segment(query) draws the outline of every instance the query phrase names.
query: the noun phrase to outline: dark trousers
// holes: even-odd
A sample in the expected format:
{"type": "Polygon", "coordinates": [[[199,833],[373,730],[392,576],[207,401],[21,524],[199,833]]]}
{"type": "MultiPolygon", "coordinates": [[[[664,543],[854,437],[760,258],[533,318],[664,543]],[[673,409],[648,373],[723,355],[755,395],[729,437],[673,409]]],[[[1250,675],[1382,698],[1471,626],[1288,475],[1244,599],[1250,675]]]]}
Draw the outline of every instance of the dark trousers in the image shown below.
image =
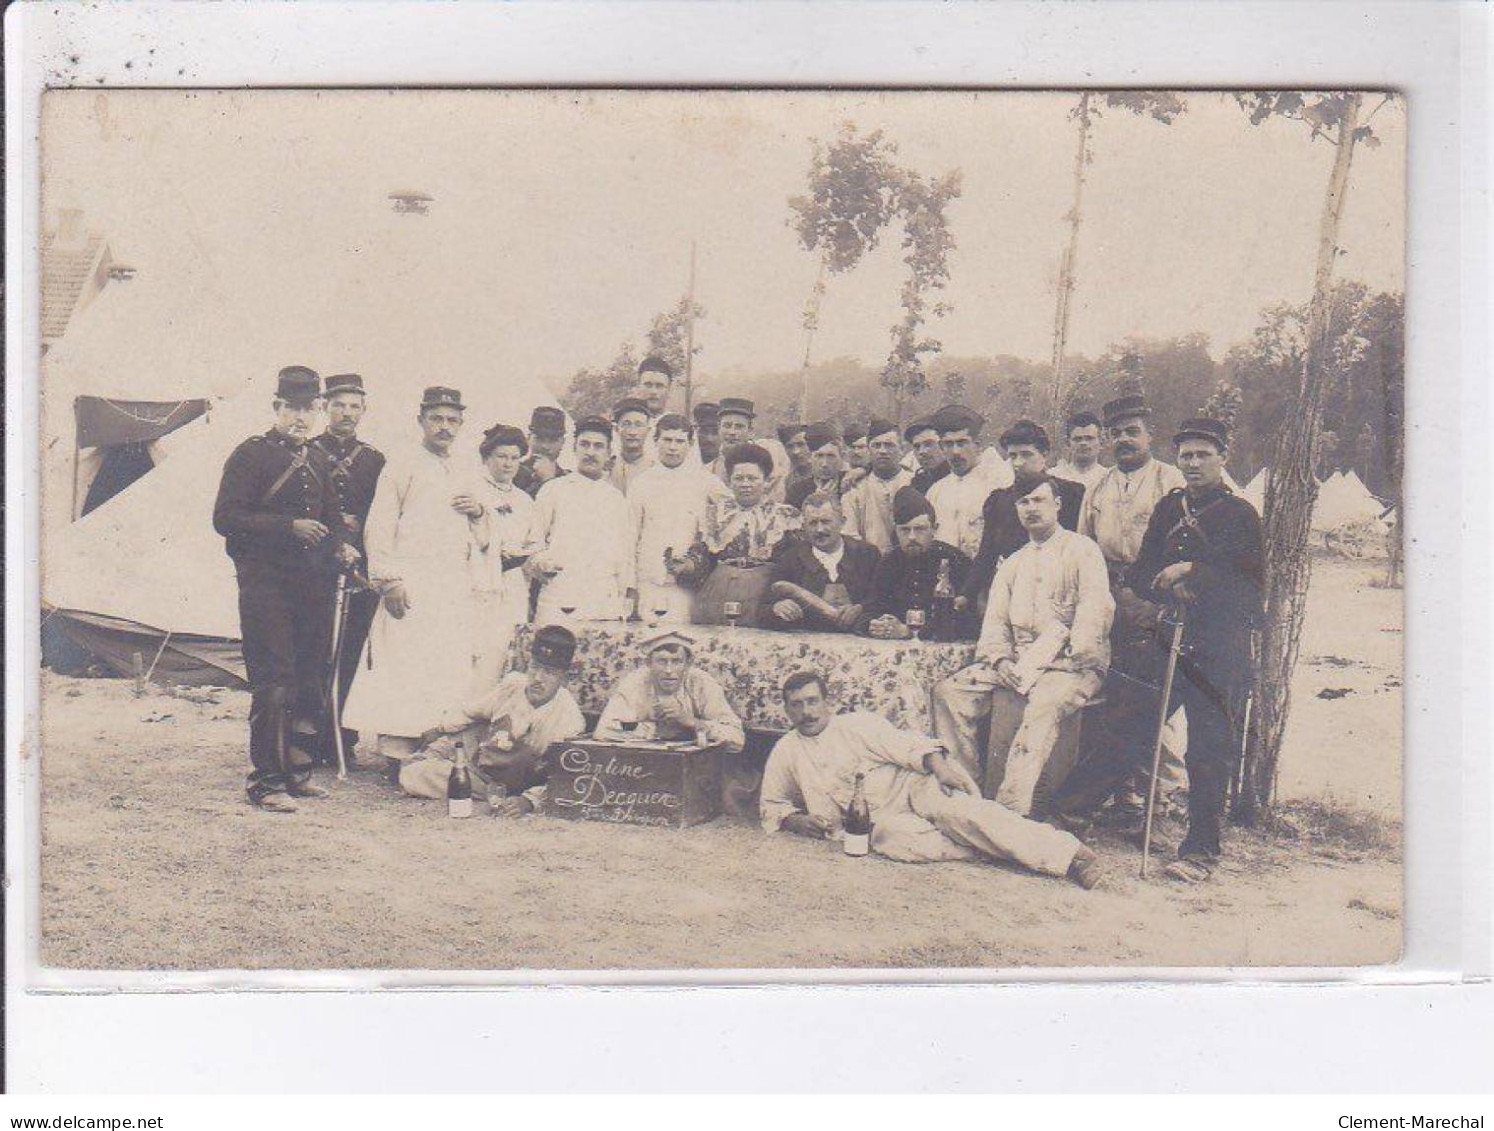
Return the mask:
{"type": "MultiPolygon", "coordinates": [[[[342,639],[339,651],[337,698],[338,715],[340,719],[374,619],[381,599],[377,591],[366,589],[349,590],[346,596],[342,639]]],[[[350,759],[358,737],[357,732],[344,727],[341,732],[345,755],[350,759]]],[[[336,758],[335,748],[329,728],[326,740],[322,743],[321,760],[334,765],[336,758]]]]}
{"type": "Polygon", "coordinates": [[[315,735],[325,716],[324,674],[330,651],[331,581],[309,570],[250,559],[237,562],[239,605],[244,658],[251,689],[249,797],[256,802],[268,794],[304,784],[310,774],[312,742],[303,749],[299,735],[315,735]]]}

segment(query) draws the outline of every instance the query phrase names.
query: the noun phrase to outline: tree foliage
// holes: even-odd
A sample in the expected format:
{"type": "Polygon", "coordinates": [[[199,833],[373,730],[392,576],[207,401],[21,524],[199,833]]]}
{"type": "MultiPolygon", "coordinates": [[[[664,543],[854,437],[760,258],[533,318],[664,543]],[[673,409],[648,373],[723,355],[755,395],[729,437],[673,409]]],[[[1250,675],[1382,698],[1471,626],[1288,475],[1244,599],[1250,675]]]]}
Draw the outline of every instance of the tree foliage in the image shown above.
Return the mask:
{"type": "Polygon", "coordinates": [[[609,415],[614,403],[633,389],[637,380],[637,370],[641,360],[632,342],[624,342],[613,360],[604,368],[582,367],[573,375],[559,400],[574,420],[593,415],[609,415]]]}
{"type": "MultiPolygon", "coordinates": [[[[677,380],[683,380],[686,370],[686,354],[691,318],[698,322],[706,317],[706,309],[697,302],[693,302],[687,297],[682,297],[676,307],[655,316],[646,335],[646,347],[649,354],[662,357],[670,366],[677,380]]],[[[697,343],[693,348],[692,356],[698,356],[703,348],[697,343]]]]}
{"type": "Polygon", "coordinates": [[[789,198],[790,222],[805,250],[822,254],[829,270],[836,275],[850,269],[877,246],[884,227],[895,212],[898,175],[895,144],[887,140],[881,130],[862,136],[853,123],[845,122],[829,145],[813,139],[807,193],[789,198]]]}

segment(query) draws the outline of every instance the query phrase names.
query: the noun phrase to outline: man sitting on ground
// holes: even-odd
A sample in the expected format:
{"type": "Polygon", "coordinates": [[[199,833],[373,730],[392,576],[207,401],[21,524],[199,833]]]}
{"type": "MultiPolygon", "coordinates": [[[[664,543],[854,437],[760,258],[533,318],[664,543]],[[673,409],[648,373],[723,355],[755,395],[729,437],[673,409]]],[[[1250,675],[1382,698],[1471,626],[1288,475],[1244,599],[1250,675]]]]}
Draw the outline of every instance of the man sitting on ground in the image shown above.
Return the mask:
{"type": "Polygon", "coordinates": [[[784,831],[815,839],[838,839],[853,793],[855,776],[860,773],[872,821],[871,849],[892,859],[910,862],[974,859],[1013,861],[1040,873],[1069,878],[1088,890],[1100,879],[1099,858],[1068,832],[1020,817],[993,801],[981,799],[972,777],[934,740],[901,731],[883,717],[864,712],[836,715],[825,678],[819,672],[801,671],[789,676],[781,690],[792,730],[773,747],[765,770],[760,803],[761,824],[768,833],[784,831]]]}
{"type": "Polygon", "coordinates": [[[843,516],[839,497],[817,491],[805,499],[801,510],[803,540],[785,544],[775,556],[773,577],[761,618],[761,627],[837,632],[854,632],[863,622],[865,607],[872,595],[872,578],[880,557],[874,546],[842,535],[843,516]]]}
{"type": "Polygon", "coordinates": [[[1102,683],[1109,660],[1109,635],[1114,609],[1103,556],[1094,542],[1058,524],[1059,503],[1051,478],[1041,475],[1018,480],[1018,512],[1030,542],[1003,563],[993,583],[974,663],[938,685],[935,692],[935,729],[968,769],[975,773],[980,763],[976,729],[984,715],[993,713],[992,744],[985,770],[985,793],[1022,816],[1032,812],[1035,789],[1054,751],[1060,722],[1094,696],[1102,683]],[[1005,752],[995,748],[1011,729],[995,725],[997,714],[1007,720],[1020,715],[1021,723],[1005,752]]]}
{"type": "Polygon", "coordinates": [[[517,817],[533,812],[543,800],[548,768],[545,757],[549,745],[578,737],[585,732],[585,720],[571,692],[564,686],[576,649],[576,636],[564,626],[550,625],[537,629],[532,640],[530,670],[508,672],[492,691],[466,706],[464,717],[446,728],[400,769],[399,784],[409,796],[444,800],[458,739],[469,753],[474,776],[487,791],[497,814],[517,817]],[[499,788],[509,795],[498,799],[499,788]]]}
{"type": "Polygon", "coordinates": [[[642,640],[646,663],[623,677],[613,690],[597,724],[595,737],[600,740],[646,739],[665,742],[692,741],[704,746],[719,745],[732,754],[742,750],[745,739],[743,724],[726,699],[720,684],[709,674],[693,666],[694,638],[683,632],[667,629],[642,640]]]}

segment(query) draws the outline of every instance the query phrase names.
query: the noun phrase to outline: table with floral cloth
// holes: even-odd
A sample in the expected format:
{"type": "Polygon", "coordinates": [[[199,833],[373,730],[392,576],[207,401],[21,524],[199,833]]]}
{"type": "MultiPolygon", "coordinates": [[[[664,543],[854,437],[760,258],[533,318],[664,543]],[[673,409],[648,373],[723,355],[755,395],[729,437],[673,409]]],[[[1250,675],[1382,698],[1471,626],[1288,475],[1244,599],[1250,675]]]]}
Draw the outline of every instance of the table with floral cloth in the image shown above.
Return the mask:
{"type": "MultiPolygon", "coordinates": [[[[933,735],[932,692],[937,683],[973,661],[973,643],[944,644],[882,640],[839,634],[772,632],[757,629],[690,625],[679,627],[696,639],[695,663],[718,679],[731,703],[749,729],[783,732],[790,729],[779,690],[783,681],[793,670],[814,669],[825,675],[840,711],[867,710],[884,716],[901,728],[933,735]]],[[[622,676],[644,662],[638,642],[659,630],[650,624],[599,621],[574,624],[579,644],[569,684],[584,712],[600,713],[611,689],[622,676]]],[[[522,625],[514,642],[516,664],[525,666],[533,625],[522,625]]]]}

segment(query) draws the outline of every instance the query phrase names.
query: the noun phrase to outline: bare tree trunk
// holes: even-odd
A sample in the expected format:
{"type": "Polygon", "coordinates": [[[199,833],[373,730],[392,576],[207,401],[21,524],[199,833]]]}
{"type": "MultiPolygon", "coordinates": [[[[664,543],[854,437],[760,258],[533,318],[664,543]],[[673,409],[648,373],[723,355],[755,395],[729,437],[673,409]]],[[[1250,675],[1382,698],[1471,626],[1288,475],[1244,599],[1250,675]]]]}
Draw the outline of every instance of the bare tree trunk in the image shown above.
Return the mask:
{"type": "Polygon", "coordinates": [[[819,263],[816,281],[805,314],[804,324],[806,333],[803,357],[801,367],[801,386],[799,416],[801,422],[807,422],[809,418],[809,405],[810,383],[809,372],[812,342],[818,327],[821,299],[825,291],[826,256],[822,253],[819,263]]]}
{"type": "Polygon", "coordinates": [[[690,264],[687,303],[684,389],[685,401],[684,410],[687,421],[692,419],[693,399],[693,369],[696,271],[696,241],[692,239],[690,247],[690,264]]]}
{"type": "Polygon", "coordinates": [[[1050,410],[1048,414],[1056,429],[1061,423],[1063,388],[1063,364],[1069,328],[1072,297],[1076,282],[1078,240],[1081,221],[1082,196],[1088,159],[1088,149],[1091,120],[1089,92],[1083,92],[1078,105],[1079,137],[1074,170],[1074,197],[1072,207],[1066,218],[1069,224],[1069,239],[1060,262],[1057,290],[1052,357],[1053,379],[1050,410]]]}
{"type": "Polygon", "coordinates": [[[1358,94],[1350,96],[1337,129],[1337,149],[1323,204],[1314,288],[1309,316],[1307,348],[1299,399],[1276,443],[1264,502],[1265,620],[1255,694],[1255,723],[1248,741],[1239,819],[1251,823],[1273,805],[1279,760],[1289,714],[1291,681],[1298,655],[1311,567],[1309,547],[1310,525],[1317,489],[1315,471],[1322,430],[1322,401],[1327,381],[1331,343],[1327,342],[1332,284],[1340,223],[1346,198],[1361,101],[1358,94]]]}

